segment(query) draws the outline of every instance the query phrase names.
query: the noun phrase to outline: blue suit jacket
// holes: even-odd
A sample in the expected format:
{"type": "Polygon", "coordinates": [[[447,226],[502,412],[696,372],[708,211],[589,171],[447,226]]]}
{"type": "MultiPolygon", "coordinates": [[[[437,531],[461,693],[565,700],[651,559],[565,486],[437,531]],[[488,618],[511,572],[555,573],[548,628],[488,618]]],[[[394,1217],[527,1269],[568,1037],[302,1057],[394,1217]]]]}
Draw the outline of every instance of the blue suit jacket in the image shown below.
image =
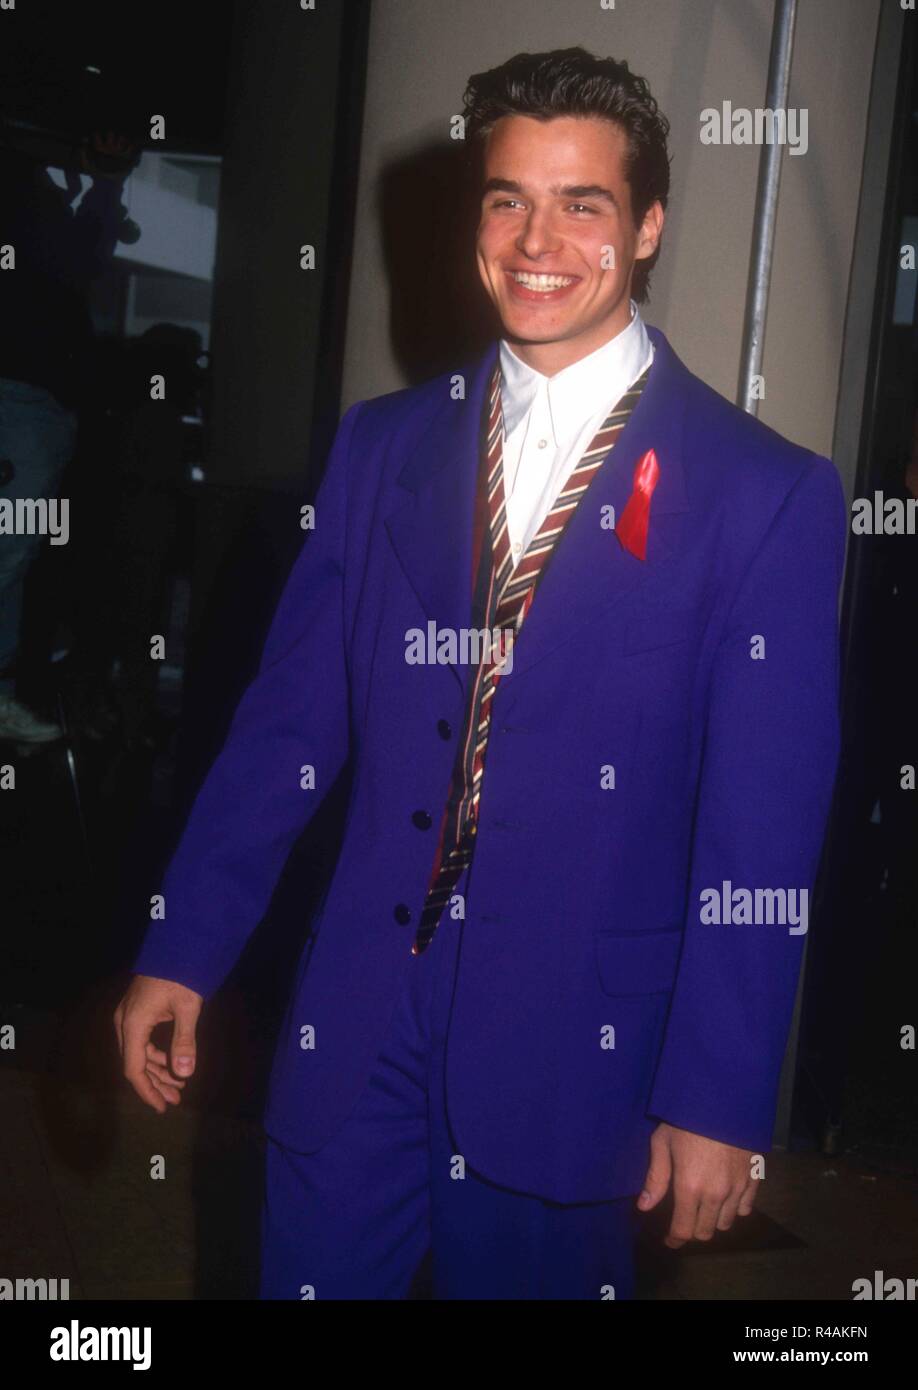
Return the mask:
{"type": "MultiPolygon", "coordinates": [[[[700,895],[710,888],[812,890],[838,759],[837,600],[848,520],[834,464],[787,441],[719,396],[686,369],[659,330],[649,329],[657,352],[640,402],[569,524],[551,560],[495,701],[447,1057],[448,1108],[459,1154],[490,1181],[562,1202],[608,1199],[639,1190],[658,1120],[760,1152],[770,1146],[778,1081],[805,937],[781,925],[703,922],[700,895]],[[620,517],[638,457],[653,446],[660,464],[645,561],[636,560],[600,522],[609,503],[620,517]]],[[[213,994],[262,916],[291,846],[346,763],[353,759],[352,791],[339,863],[298,971],[273,1070],[265,1127],[277,1139],[306,1153],[320,1147],[346,1118],[366,1081],[407,970],[462,722],[469,668],[406,663],[406,631],[416,627],[469,628],[478,426],[496,344],[465,375],[466,399],[456,401],[453,376],[355,405],[343,416],[317,502],[316,524],[293,568],[267,640],[259,673],[244,696],[165,877],[166,919],[151,926],[134,969],[213,994]],[[418,830],[411,814],[428,809],[434,828],[418,830]],[[316,790],[301,789],[303,766],[315,767],[316,790]],[[315,1048],[299,1046],[304,1024],[315,1028],[315,1048]],[[397,923],[395,905],[409,905],[413,922],[397,923]]]]}

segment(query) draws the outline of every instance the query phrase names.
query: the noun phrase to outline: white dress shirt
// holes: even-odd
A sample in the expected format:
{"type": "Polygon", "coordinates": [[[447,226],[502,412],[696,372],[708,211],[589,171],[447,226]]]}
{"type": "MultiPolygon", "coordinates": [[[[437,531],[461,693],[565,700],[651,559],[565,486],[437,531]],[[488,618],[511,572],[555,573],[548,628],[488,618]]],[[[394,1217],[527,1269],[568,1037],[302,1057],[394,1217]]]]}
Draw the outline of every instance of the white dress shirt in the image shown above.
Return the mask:
{"type": "Polygon", "coordinates": [[[508,532],[514,565],[518,562],[606,416],[653,360],[654,349],[634,300],[630,324],[619,334],[588,355],[548,378],[520,360],[503,338],[500,342],[501,396],[504,423],[503,472],[508,532]]]}

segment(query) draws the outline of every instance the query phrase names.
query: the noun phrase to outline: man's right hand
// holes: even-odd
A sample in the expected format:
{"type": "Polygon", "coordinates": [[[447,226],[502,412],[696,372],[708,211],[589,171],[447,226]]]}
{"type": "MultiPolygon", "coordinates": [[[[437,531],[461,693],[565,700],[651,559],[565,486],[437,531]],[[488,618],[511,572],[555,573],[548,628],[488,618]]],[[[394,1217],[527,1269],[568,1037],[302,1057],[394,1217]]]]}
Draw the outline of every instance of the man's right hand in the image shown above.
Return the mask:
{"type": "Polygon", "coordinates": [[[195,1029],[203,1004],[203,996],[176,982],[137,974],[117,1007],[114,1020],[125,1076],[142,1100],[160,1113],[165,1113],[168,1104],[178,1104],[186,1079],[194,1073],[196,1054],[195,1029]],[[150,1041],[155,1025],[172,1021],[173,1027],[169,1056],[150,1041]]]}

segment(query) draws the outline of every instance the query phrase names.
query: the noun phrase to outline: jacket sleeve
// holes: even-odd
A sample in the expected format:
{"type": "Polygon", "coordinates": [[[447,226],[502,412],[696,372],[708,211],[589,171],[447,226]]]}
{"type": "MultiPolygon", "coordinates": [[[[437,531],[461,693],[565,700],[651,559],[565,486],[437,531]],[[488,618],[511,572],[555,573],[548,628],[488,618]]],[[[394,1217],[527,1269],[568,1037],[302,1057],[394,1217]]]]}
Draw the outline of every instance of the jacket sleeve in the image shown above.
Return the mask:
{"type": "Polygon", "coordinates": [[[838,594],[844,558],[848,515],[838,473],[829,460],[815,456],[782,503],[738,589],[714,662],[693,838],[683,947],[647,1113],[677,1127],[757,1152],[770,1148],[781,1066],[792,1014],[807,923],[719,923],[702,920],[702,894],[711,889],[721,898],[725,880],[736,889],[797,889],[811,897],[831,801],[839,751],[838,666],[838,594]],[[753,640],[764,640],[764,659],[752,659],[753,640]]]}
{"type": "Polygon", "coordinates": [[[339,427],[315,505],[315,530],[308,535],[290,573],[266,640],[257,674],[240,701],[224,745],[196,797],[183,835],[166,871],[160,891],[164,898],[164,919],[152,921],[133,967],[134,972],[177,981],[208,997],[223,982],[264,913],[293,843],[312,817],[347,760],[349,724],[344,602],[344,569],[348,455],[359,404],[348,410],[339,427]],[[314,768],[314,789],[309,789],[304,767],[314,768]]]}

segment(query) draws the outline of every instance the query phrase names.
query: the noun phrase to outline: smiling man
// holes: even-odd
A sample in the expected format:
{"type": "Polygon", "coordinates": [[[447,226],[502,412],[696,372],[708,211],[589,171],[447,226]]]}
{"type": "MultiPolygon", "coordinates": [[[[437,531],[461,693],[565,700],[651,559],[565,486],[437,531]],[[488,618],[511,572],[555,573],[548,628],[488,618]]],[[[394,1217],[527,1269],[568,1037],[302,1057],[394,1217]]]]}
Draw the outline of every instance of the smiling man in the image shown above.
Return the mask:
{"type": "Polygon", "coordinates": [[[525,115],[509,115],[498,120],[487,140],[482,211],[477,248],[479,274],[499,314],[505,338],[532,369],[549,378],[615,339],[632,321],[631,282],[636,262],[651,257],[657,250],[663,226],[668,170],[664,142],[649,173],[650,188],[631,190],[627,176],[629,140],[622,127],[609,121],[562,115],[551,120],[525,115]]]}
{"type": "Polygon", "coordinates": [[[476,250],[482,282],[501,320],[500,340],[465,369],[349,409],[340,426],[317,503],[315,528],[290,576],[255,678],[199,796],[164,883],[165,920],[152,924],[115,1020],[127,1078],[155,1110],[177,1103],[195,1065],[195,1021],[263,915],[290,848],[345,765],[352,767],[351,799],[337,870],[305,945],[275,1063],[269,1100],[261,1289],[264,1298],[405,1298],[429,1249],[435,1298],[624,1299],[633,1295],[632,1243],[638,1215],[672,1194],[669,1245],[708,1239],[751,1210],[762,1152],[768,1148],[803,936],[733,907],[808,892],[815,876],[838,754],[836,607],[847,523],[834,465],[779,436],[705,387],[638,312],[660,244],[669,189],[668,128],[645,84],[622,63],[574,50],[518,57],[469,81],[466,127],[483,195],[476,250]],[[491,629],[513,642],[488,644],[476,665],[405,661],[406,633],[431,625],[441,634],[491,629]],[[156,1022],[174,1021],[169,1056],[149,1041],[156,1022]],[[736,884],[716,923],[702,904],[736,884]]]}

